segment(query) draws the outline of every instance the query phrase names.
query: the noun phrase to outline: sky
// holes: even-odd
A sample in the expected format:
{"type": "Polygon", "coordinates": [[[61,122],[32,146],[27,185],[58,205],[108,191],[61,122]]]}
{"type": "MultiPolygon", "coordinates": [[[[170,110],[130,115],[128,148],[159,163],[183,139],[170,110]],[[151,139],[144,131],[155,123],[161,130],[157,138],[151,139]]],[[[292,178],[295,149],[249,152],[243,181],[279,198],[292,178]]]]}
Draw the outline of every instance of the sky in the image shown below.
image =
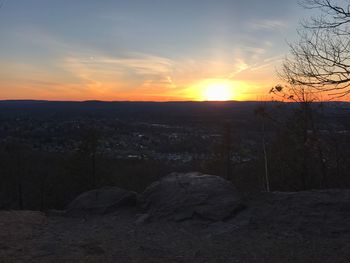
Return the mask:
{"type": "Polygon", "coordinates": [[[236,100],[254,100],[267,98],[269,89],[280,81],[275,73],[288,51],[288,42],[293,42],[297,38],[296,30],[300,21],[310,15],[294,0],[283,1],[279,0],[99,0],[0,0],[3,4],[0,10],[0,99],[90,100],[134,100],[141,101],[208,100],[224,89],[229,89],[229,98],[236,100]]]}

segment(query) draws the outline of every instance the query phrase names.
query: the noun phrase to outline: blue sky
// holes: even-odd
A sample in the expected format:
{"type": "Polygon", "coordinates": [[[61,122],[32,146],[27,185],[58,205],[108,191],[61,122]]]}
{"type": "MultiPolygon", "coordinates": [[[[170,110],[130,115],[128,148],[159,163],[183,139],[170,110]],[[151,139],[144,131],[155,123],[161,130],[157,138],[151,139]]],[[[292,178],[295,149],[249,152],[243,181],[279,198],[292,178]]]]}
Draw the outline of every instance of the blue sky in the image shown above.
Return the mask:
{"type": "Polygon", "coordinates": [[[130,0],[126,1],[108,0],[62,0],[58,1],[38,0],[6,0],[0,11],[0,32],[1,36],[0,51],[0,80],[1,90],[0,99],[19,98],[74,100],[96,99],[115,100],[158,100],[197,99],[201,89],[206,80],[228,80],[232,81],[238,99],[254,99],[265,94],[269,86],[276,82],[275,69],[288,51],[287,41],[293,41],[296,37],[296,29],[300,20],[310,15],[296,1],[260,0],[231,1],[225,0],[180,0],[176,1],[160,0],[130,0]]]}

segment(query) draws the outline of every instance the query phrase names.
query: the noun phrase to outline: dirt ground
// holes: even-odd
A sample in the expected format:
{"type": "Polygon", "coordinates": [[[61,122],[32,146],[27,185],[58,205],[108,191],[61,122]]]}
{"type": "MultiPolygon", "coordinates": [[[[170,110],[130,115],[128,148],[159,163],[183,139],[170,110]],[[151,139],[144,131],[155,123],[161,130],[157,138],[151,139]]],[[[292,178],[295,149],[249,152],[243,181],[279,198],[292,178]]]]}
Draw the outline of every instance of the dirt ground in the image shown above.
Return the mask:
{"type": "Polygon", "coordinates": [[[135,208],[103,216],[88,216],[81,218],[70,218],[29,211],[0,211],[0,262],[119,262],[141,262],[145,263],[170,262],[265,262],[274,263],[289,262],[346,263],[350,262],[350,190],[329,190],[292,193],[265,193],[245,198],[246,209],[228,221],[215,223],[195,220],[180,222],[166,222],[162,221],[142,222],[142,217],[135,208]]]}

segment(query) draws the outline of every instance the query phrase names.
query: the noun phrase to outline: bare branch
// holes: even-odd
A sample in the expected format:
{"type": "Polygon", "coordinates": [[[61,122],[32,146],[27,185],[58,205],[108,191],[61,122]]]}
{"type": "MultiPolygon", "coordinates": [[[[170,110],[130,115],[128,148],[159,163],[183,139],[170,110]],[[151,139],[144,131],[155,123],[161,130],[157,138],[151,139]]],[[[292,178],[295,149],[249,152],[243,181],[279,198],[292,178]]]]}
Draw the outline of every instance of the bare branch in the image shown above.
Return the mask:
{"type": "Polygon", "coordinates": [[[322,15],[318,17],[314,17],[302,24],[303,28],[298,32],[300,40],[296,43],[290,45],[290,53],[285,59],[279,74],[281,78],[292,86],[301,87],[306,87],[317,92],[331,92],[331,94],[338,96],[344,94],[344,96],[350,94],[350,1],[316,0],[305,0],[301,3],[305,8],[312,9],[317,9],[321,11],[322,15]],[[337,91],[333,93],[331,91],[337,91]]]}

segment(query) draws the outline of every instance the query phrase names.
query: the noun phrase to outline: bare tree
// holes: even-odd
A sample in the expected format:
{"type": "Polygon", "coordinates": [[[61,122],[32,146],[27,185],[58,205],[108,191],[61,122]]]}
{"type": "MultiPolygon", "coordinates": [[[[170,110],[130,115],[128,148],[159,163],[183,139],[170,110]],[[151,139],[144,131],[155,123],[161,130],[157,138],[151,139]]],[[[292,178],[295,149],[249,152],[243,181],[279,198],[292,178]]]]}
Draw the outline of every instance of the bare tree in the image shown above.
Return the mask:
{"type": "Polygon", "coordinates": [[[231,129],[231,125],[228,121],[224,123],[223,132],[222,151],[221,156],[223,164],[223,173],[222,173],[225,178],[229,180],[231,176],[232,168],[232,163],[231,159],[232,151],[231,129]]]}
{"type": "Polygon", "coordinates": [[[23,191],[24,179],[25,179],[24,174],[26,169],[25,168],[25,161],[27,156],[26,151],[27,151],[26,146],[17,140],[15,139],[14,139],[9,141],[5,147],[5,149],[10,159],[9,158],[9,163],[11,171],[11,175],[12,175],[16,186],[17,196],[18,208],[21,210],[25,209],[24,208],[24,195],[23,191]]]}
{"type": "Polygon", "coordinates": [[[313,103],[316,101],[320,101],[319,92],[314,91],[312,87],[305,85],[294,83],[288,86],[277,85],[270,90],[270,93],[289,101],[295,102],[297,106],[294,111],[292,118],[286,126],[289,134],[294,140],[294,147],[298,148],[298,158],[300,161],[301,168],[300,173],[303,189],[307,189],[311,186],[313,181],[317,181],[318,183],[317,187],[324,187],[324,183],[327,176],[327,169],[326,160],[324,157],[324,151],[317,121],[315,121],[315,115],[320,116],[320,108],[324,105],[313,103]],[[319,178],[313,178],[310,166],[314,165],[311,161],[319,163],[321,173],[319,178]]]}
{"type": "Polygon", "coordinates": [[[266,110],[266,103],[262,106],[260,106],[254,111],[256,116],[257,116],[261,117],[262,131],[262,146],[264,158],[264,168],[265,176],[263,182],[266,192],[270,192],[270,184],[269,173],[268,158],[267,154],[266,137],[266,119],[268,118],[268,114],[266,110]]]}
{"type": "Polygon", "coordinates": [[[305,8],[316,9],[321,12],[318,17],[313,17],[302,24],[302,28],[299,32],[300,41],[290,45],[290,54],[285,59],[280,74],[282,78],[293,87],[302,88],[308,91],[303,94],[309,94],[313,92],[325,92],[333,98],[337,98],[345,96],[350,93],[350,2],[345,0],[341,1],[323,0],[305,0],[301,3],[305,8]]]}
{"type": "Polygon", "coordinates": [[[99,179],[97,175],[96,168],[97,157],[99,140],[99,133],[96,128],[92,127],[88,128],[87,129],[83,135],[81,144],[79,150],[81,154],[87,158],[86,160],[87,162],[86,164],[90,173],[90,184],[91,188],[95,188],[97,187],[99,183],[99,179]]]}

